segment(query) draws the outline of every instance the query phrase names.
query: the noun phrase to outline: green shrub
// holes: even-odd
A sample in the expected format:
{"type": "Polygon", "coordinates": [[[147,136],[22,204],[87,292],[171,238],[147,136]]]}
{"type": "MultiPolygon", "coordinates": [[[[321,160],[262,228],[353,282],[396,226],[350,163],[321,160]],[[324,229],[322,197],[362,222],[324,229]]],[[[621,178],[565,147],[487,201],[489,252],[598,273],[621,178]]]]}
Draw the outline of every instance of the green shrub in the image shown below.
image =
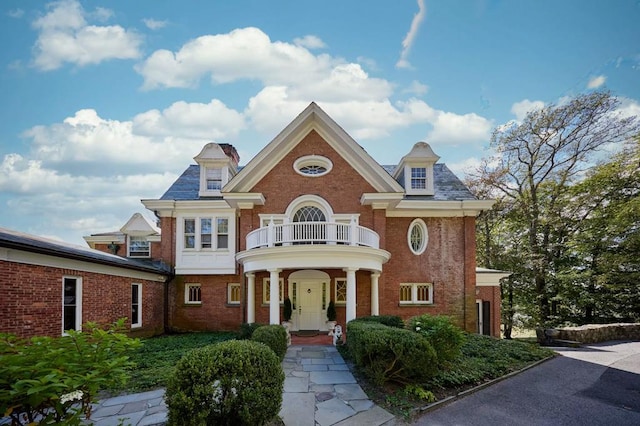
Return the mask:
{"type": "Polygon", "coordinates": [[[383,315],[379,316],[373,316],[359,317],[351,321],[374,322],[385,325],[390,327],[401,328],[405,327],[404,321],[399,316],[391,315],[383,315]]]}
{"type": "Polygon", "coordinates": [[[54,338],[48,337],[36,337],[29,339],[19,339],[12,335],[0,334],[0,415],[9,416],[13,425],[32,424],[40,416],[39,425],[62,424],[79,425],[83,415],[90,419],[92,405],[99,390],[120,385],[127,380],[127,368],[132,366],[127,354],[139,346],[139,341],[123,335],[125,320],[120,320],[106,330],[93,323],[84,323],[82,332],[70,330],[67,336],[54,338]]]}
{"type": "Polygon", "coordinates": [[[414,317],[410,319],[408,325],[409,329],[427,338],[437,353],[438,364],[441,365],[454,359],[460,355],[460,349],[465,340],[465,336],[463,331],[451,323],[451,320],[445,316],[433,316],[426,314],[414,317]]]}
{"type": "Polygon", "coordinates": [[[427,339],[408,330],[391,327],[371,321],[350,321],[347,326],[347,347],[354,361],[375,384],[382,385],[388,381],[392,381],[406,384],[411,383],[420,383],[436,373],[436,353],[427,339]]]}
{"type": "Polygon", "coordinates": [[[238,339],[243,340],[251,339],[252,336],[255,330],[265,325],[266,324],[254,323],[242,323],[240,327],[240,330],[238,335],[238,339]]]}
{"type": "Polygon", "coordinates": [[[252,335],[251,340],[254,341],[263,343],[273,350],[274,353],[278,356],[280,360],[284,359],[287,348],[287,334],[285,328],[280,325],[269,325],[258,328],[252,335]]]}
{"type": "Polygon", "coordinates": [[[169,379],[165,398],[168,409],[168,425],[180,426],[223,425],[261,425],[275,418],[281,409],[284,375],[279,360],[272,350],[260,343],[244,340],[232,340],[192,350],[177,363],[174,373],[169,379]]]}

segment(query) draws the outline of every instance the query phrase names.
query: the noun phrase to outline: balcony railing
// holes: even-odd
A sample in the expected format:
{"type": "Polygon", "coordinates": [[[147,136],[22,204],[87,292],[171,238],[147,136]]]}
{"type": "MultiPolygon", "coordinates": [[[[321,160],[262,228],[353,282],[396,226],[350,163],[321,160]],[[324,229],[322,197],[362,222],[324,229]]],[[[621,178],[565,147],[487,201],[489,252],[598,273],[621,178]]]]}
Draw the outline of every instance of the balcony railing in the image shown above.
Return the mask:
{"type": "Polygon", "coordinates": [[[259,228],[249,233],[246,238],[246,244],[247,250],[264,247],[271,247],[297,245],[330,244],[340,245],[361,246],[379,249],[379,237],[377,233],[367,228],[352,223],[348,224],[325,222],[296,222],[287,224],[270,224],[266,227],[259,228]]]}

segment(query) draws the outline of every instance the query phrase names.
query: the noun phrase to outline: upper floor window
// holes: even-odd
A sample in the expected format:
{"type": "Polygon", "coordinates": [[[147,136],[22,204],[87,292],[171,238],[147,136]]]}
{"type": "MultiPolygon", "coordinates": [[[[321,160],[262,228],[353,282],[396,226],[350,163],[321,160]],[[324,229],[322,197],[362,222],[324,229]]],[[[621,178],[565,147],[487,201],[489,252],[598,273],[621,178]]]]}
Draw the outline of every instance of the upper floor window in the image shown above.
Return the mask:
{"type": "Polygon", "coordinates": [[[195,248],[195,219],[184,219],[184,248],[195,248]]]}
{"type": "Polygon", "coordinates": [[[305,206],[296,211],[293,218],[293,222],[325,222],[326,220],[325,216],[321,209],[317,207],[313,206],[305,206]]]}
{"type": "Polygon", "coordinates": [[[229,248],[229,219],[226,217],[204,217],[200,218],[187,218],[183,219],[184,249],[225,250],[229,248]]]}
{"type": "Polygon", "coordinates": [[[309,155],[297,159],[294,163],[294,170],[301,175],[311,177],[318,177],[329,173],[333,166],[331,161],[325,157],[317,155],[309,155]]]}
{"type": "Polygon", "coordinates": [[[146,237],[134,236],[128,236],[128,257],[150,257],[150,243],[146,237]]]}
{"type": "Polygon", "coordinates": [[[206,187],[207,191],[217,191],[221,190],[222,186],[222,169],[211,169],[207,168],[206,173],[206,187]]]}
{"type": "Polygon", "coordinates": [[[425,250],[427,245],[428,237],[426,224],[420,219],[415,219],[410,225],[408,231],[407,238],[409,247],[414,254],[418,255],[423,254],[425,250]]]}
{"type": "Polygon", "coordinates": [[[426,167],[411,167],[411,189],[427,189],[427,176],[426,167]]]}
{"type": "Polygon", "coordinates": [[[229,230],[228,229],[228,218],[217,218],[217,228],[216,232],[217,236],[217,249],[227,249],[228,247],[229,230]]]}

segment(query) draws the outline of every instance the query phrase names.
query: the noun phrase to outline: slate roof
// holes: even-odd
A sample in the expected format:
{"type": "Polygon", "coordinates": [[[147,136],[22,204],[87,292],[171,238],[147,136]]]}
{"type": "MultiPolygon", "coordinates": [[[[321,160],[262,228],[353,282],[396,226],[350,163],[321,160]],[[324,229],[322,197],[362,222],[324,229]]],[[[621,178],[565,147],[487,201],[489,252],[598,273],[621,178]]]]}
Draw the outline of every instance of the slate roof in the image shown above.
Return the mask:
{"type": "MultiPolygon", "coordinates": [[[[434,195],[430,196],[405,196],[406,199],[444,201],[475,200],[476,199],[464,184],[449,170],[445,164],[439,163],[434,164],[434,195]]],[[[217,197],[199,197],[200,173],[200,165],[190,165],[162,196],[160,200],[197,200],[201,198],[211,199],[217,197]]],[[[381,167],[392,176],[397,166],[395,165],[382,165],[381,167]]],[[[403,181],[399,183],[403,186],[403,181]]]]}
{"type": "Polygon", "coordinates": [[[48,239],[3,228],[0,228],[0,247],[8,248],[65,258],[101,264],[157,274],[167,275],[171,272],[168,266],[156,261],[125,258],[86,247],[48,239]]]}

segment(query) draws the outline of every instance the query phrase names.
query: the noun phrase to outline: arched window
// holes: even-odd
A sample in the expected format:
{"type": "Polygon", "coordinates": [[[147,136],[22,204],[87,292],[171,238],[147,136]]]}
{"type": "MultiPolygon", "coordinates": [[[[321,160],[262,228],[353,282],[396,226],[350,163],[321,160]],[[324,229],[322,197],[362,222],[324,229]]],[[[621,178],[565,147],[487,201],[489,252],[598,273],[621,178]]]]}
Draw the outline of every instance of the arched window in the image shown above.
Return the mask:
{"type": "Polygon", "coordinates": [[[320,208],[313,206],[305,206],[297,210],[293,217],[293,222],[325,222],[326,220],[325,216],[323,212],[320,208]]]}
{"type": "Polygon", "coordinates": [[[407,237],[409,247],[414,254],[418,255],[422,254],[425,250],[427,245],[428,240],[428,236],[426,224],[420,219],[415,219],[409,227],[407,237]]]}

